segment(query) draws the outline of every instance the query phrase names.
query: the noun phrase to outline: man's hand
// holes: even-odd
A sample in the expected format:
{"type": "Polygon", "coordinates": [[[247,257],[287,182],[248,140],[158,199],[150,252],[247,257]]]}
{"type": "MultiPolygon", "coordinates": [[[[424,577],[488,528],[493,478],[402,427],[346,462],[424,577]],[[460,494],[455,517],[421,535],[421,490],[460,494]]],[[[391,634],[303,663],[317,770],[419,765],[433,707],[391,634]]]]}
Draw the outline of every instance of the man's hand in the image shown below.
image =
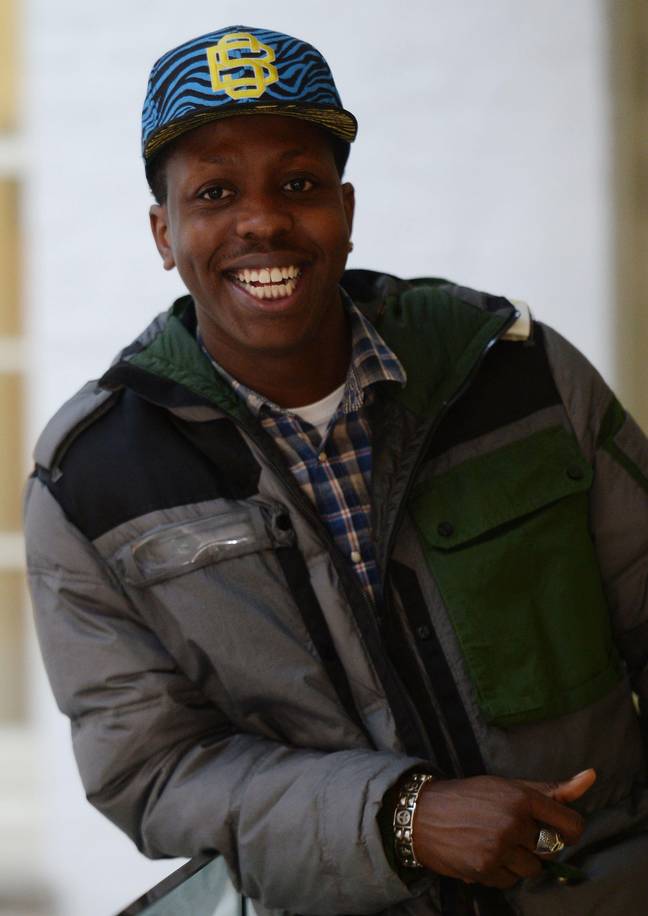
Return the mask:
{"type": "Polygon", "coordinates": [[[506,779],[493,776],[482,776],[460,780],[428,781],[421,792],[414,817],[413,837],[415,854],[419,862],[431,871],[471,883],[478,883],[499,888],[510,888],[521,879],[539,874],[542,868],[542,859],[534,852],[541,824],[558,830],[567,845],[576,844],[583,830],[583,818],[565,805],[582,796],[596,780],[595,770],[588,769],[559,784],[506,779]]]}

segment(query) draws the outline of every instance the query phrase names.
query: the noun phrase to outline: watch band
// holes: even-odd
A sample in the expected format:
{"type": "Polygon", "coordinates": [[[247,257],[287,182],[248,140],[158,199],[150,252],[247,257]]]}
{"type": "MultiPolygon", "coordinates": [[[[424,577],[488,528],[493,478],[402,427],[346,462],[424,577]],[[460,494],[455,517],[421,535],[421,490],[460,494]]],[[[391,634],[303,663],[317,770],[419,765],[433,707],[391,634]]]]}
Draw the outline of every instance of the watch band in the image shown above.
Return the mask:
{"type": "Polygon", "coordinates": [[[413,844],[413,827],[414,815],[421,791],[426,782],[434,778],[431,774],[415,773],[408,776],[399,794],[394,811],[393,820],[394,840],[397,859],[402,866],[409,867],[422,867],[415,855],[413,844]]]}

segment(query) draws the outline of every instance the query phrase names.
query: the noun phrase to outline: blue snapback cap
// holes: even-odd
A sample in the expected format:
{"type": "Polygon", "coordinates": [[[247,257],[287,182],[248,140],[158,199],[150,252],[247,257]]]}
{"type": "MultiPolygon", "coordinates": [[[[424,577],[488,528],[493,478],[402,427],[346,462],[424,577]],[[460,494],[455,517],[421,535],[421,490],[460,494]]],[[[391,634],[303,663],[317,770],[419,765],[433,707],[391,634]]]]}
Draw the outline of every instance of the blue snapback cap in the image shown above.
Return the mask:
{"type": "Polygon", "coordinates": [[[162,56],[152,67],[142,115],[142,153],[146,163],[168,143],[182,134],[207,122],[230,116],[250,114],[279,114],[309,121],[322,127],[344,141],[353,142],[357,132],[356,118],[343,108],[329,66],[318,50],[301,40],[278,32],[239,25],[218,30],[186,42],[162,56]]]}

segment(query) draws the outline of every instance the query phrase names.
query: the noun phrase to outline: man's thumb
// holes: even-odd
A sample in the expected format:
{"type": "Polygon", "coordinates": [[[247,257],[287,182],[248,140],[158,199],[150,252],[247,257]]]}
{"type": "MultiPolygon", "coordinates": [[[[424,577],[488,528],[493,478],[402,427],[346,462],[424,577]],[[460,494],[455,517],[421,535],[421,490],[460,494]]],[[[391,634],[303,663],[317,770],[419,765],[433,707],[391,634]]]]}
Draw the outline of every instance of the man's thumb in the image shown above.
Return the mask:
{"type": "Polygon", "coordinates": [[[596,780],[596,771],[591,768],[578,773],[566,780],[554,783],[536,783],[535,786],[538,791],[560,803],[567,803],[576,800],[586,793],[596,780]]]}

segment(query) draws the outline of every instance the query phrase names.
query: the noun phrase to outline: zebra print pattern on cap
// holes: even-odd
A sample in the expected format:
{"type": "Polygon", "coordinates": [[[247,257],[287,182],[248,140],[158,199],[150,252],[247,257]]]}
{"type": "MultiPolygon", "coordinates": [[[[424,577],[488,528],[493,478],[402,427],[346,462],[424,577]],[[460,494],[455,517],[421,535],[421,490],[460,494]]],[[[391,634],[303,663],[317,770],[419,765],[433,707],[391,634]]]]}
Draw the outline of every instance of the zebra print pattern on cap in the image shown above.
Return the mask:
{"type": "Polygon", "coordinates": [[[198,37],[166,53],[155,63],[151,72],[142,115],[142,149],[144,158],[148,159],[174,137],[207,121],[236,114],[263,113],[282,113],[317,123],[350,143],[356,136],[357,126],[354,116],[344,110],[328,65],[317,49],[301,40],[273,31],[242,26],[233,26],[198,37]],[[254,40],[262,45],[258,50],[254,40]]]}

